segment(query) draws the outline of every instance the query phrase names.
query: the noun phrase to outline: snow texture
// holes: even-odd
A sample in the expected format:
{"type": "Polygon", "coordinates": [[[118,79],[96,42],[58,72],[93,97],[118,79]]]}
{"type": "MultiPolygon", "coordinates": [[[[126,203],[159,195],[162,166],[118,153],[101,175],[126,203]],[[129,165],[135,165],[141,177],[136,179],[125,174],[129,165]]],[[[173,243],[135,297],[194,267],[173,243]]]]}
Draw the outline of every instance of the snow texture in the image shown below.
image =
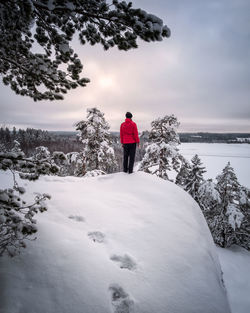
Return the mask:
{"type": "Polygon", "coordinates": [[[236,246],[232,246],[232,247],[225,249],[217,247],[217,251],[222,268],[224,281],[225,283],[232,312],[235,313],[249,313],[250,303],[250,299],[249,295],[250,291],[250,251],[248,251],[243,248],[236,246]]]}
{"type": "MultiPolygon", "coordinates": [[[[120,173],[88,178],[46,176],[34,182],[25,182],[26,196],[31,195],[36,190],[42,192],[49,190],[52,196],[48,212],[38,215],[37,222],[38,232],[36,241],[30,241],[20,255],[11,259],[4,255],[0,260],[0,288],[1,292],[0,313],[11,313],[19,312],[32,313],[76,313],[80,312],[91,313],[229,313],[230,309],[222,280],[221,270],[215,247],[203,216],[196,202],[183,190],[172,183],[142,172],[131,174],[120,173]],[[86,222],[77,223],[77,218],[68,217],[82,216],[86,222]]],[[[0,187],[5,187],[11,183],[11,175],[5,172],[0,174],[0,187]]]]}
{"type": "Polygon", "coordinates": [[[244,216],[237,207],[233,204],[229,204],[227,208],[228,221],[231,226],[233,229],[234,231],[236,228],[240,228],[242,221],[244,217],[244,216]]]}

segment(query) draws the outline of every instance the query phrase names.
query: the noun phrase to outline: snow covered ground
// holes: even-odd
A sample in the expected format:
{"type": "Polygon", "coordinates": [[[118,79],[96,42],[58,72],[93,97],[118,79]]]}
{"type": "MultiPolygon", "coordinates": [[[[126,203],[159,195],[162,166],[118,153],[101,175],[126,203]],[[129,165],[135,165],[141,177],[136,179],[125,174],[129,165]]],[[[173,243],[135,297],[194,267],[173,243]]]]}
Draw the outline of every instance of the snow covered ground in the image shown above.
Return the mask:
{"type": "Polygon", "coordinates": [[[207,178],[215,178],[219,174],[229,161],[234,169],[240,183],[246,187],[250,188],[250,144],[234,144],[194,143],[182,143],[179,147],[181,153],[189,160],[197,153],[206,167],[207,172],[204,176],[207,178]]]}
{"type": "MultiPolygon", "coordinates": [[[[21,255],[11,259],[3,256],[0,260],[0,313],[7,313],[172,313],[230,313],[229,306],[221,278],[221,270],[215,247],[203,216],[198,206],[190,196],[174,184],[141,172],[130,175],[121,173],[91,178],[57,177],[42,177],[38,182],[25,182],[28,197],[35,191],[50,193],[49,211],[38,215],[38,240],[30,242],[21,255]]],[[[11,177],[6,173],[0,173],[0,187],[9,185],[11,177]]]]}
{"type": "Polygon", "coordinates": [[[224,279],[225,283],[231,308],[233,313],[250,313],[250,256],[250,252],[240,247],[236,246],[232,246],[231,248],[225,249],[217,247],[217,251],[221,265],[224,279]]]}

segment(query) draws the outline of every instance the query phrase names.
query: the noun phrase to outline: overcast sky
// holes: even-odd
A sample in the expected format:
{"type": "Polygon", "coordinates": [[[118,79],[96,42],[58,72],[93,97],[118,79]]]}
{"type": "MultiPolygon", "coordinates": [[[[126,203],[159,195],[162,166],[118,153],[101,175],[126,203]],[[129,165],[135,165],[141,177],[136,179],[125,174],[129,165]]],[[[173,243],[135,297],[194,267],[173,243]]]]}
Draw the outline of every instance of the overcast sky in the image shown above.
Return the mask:
{"type": "Polygon", "coordinates": [[[112,130],[118,130],[126,111],[131,111],[138,126],[139,130],[150,129],[150,122],[158,117],[170,114],[175,114],[180,122],[180,131],[237,132],[250,132],[250,0],[244,0],[137,0],[133,1],[134,7],[139,7],[162,18],[171,30],[171,37],[161,42],[153,43],[139,42],[139,48],[128,52],[119,51],[115,48],[105,52],[101,46],[90,47],[80,45],[77,41],[73,42],[73,47],[79,55],[84,65],[83,76],[91,79],[91,83],[87,87],[78,89],[70,92],[63,101],[49,101],[34,102],[28,98],[17,96],[0,82],[0,89],[1,94],[0,107],[1,113],[0,124],[11,127],[15,125],[19,128],[31,127],[52,130],[74,130],[74,123],[86,117],[86,108],[95,106],[103,112],[112,130]]]}

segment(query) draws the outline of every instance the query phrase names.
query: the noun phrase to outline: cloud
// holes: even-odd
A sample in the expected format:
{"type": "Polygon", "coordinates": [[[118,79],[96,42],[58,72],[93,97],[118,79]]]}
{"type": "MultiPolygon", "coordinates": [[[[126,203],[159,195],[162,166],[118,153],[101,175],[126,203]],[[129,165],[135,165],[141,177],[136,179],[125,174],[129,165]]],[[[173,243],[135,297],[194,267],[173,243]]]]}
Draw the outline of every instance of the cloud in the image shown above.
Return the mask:
{"type": "Polygon", "coordinates": [[[142,1],[135,0],[133,6],[143,8],[160,16],[167,24],[171,28],[172,36],[160,43],[149,43],[139,42],[139,48],[131,51],[125,52],[114,49],[104,52],[100,46],[82,46],[75,40],[73,44],[84,65],[83,76],[91,78],[91,83],[85,88],[74,90],[67,95],[63,101],[34,103],[32,100],[14,95],[8,88],[0,86],[1,100],[0,106],[1,112],[0,123],[24,125],[49,129],[73,130],[75,122],[86,117],[86,108],[96,106],[103,111],[113,130],[117,131],[126,111],[132,111],[135,119],[142,130],[149,127],[152,119],[168,114],[175,114],[181,122],[181,131],[233,131],[250,132],[250,92],[249,88],[250,78],[250,20],[248,14],[250,7],[249,1],[243,0],[236,1],[232,0],[208,1],[160,0],[156,1],[146,0],[142,1]]]}

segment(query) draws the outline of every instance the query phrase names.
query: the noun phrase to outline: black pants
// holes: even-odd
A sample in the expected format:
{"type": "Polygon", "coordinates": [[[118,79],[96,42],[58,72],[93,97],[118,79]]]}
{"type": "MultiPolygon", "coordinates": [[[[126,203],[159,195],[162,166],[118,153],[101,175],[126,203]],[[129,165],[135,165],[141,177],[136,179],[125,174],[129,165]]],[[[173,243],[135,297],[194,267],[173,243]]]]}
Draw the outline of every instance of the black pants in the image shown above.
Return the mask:
{"type": "Polygon", "coordinates": [[[124,154],[123,167],[124,172],[127,172],[132,173],[133,171],[134,162],[135,158],[136,148],[136,143],[130,143],[128,144],[124,144],[123,146],[124,150],[124,154]]]}

